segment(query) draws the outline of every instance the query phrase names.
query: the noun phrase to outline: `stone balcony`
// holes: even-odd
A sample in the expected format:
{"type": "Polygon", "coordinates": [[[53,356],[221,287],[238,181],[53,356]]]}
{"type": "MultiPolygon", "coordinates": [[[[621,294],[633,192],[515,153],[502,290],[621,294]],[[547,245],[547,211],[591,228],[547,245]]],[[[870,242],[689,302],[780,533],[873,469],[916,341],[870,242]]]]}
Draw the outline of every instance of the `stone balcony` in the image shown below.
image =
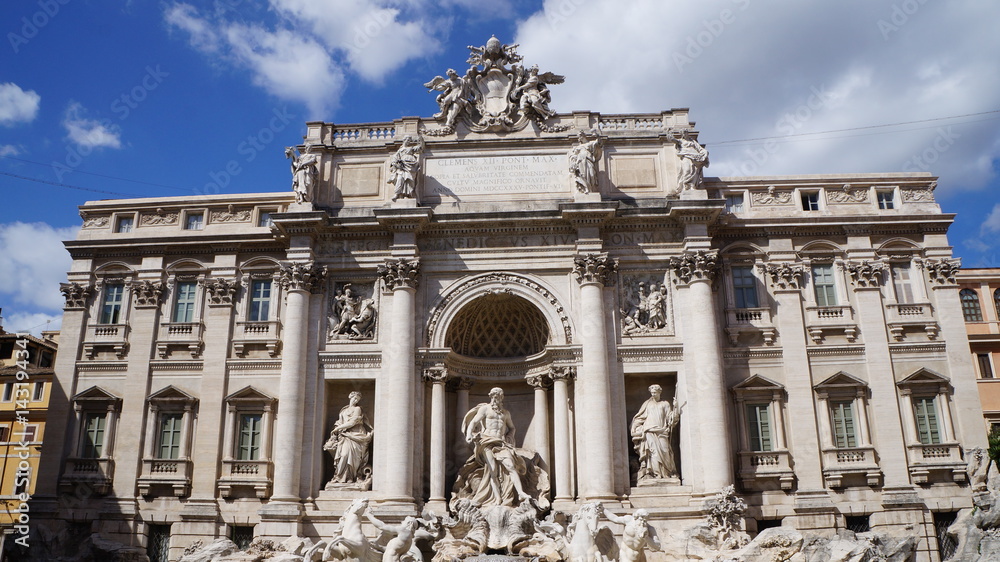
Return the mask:
{"type": "Polygon", "coordinates": [[[855,342],[858,332],[857,322],[854,318],[852,306],[848,305],[837,305],[833,306],[806,306],[806,327],[812,341],[817,344],[822,343],[826,333],[843,333],[849,343],[855,342]]]}
{"type": "Polygon", "coordinates": [[[795,477],[791,465],[791,456],[788,450],[760,452],[743,451],[739,452],[740,460],[739,476],[745,489],[750,490],[756,490],[767,489],[768,482],[776,480],[782,490],[790,490],[794,487],[795,477]]]}
{"type": "Polygon", "coordinates": [[[774,327],[770,308],[763,307],[755,308],[726,308],[727,324],[726,331],[729,336],[731,346],[736,344],[740,334],[746,332],[756,332],[761,334],[765,345],[773,345],[778,331],[774,327]]]}
{"type": "Polygon", "coordinates": [[[192,460],[187,459],[143,459],[142,475],[137,481],[140,496],[151,496],[154,487],[162,486],[171,487],[174,496],[181,497],[189,495],[191,483],[192,460]]]}
{"type": "Polygon", "coordinates": [[[274,358],[278,355],[280,348],[281,325],[279,321],[237,321],[233,339],[234,352],[237,356],[244,357],[250,347],[258,347],[266,349],[269,356],[274,358]]]}
{"type": "Polygon", "coordinates": [[[204,327],[203,322],[162,322],[158,333],[156,346],[159,357],[165,359],[169,357],[172,349],[182,349],[190,353],[191,358],[199,357],[204,345],[203,337],[204,327]]]}
{"type": "Polygon", "coordinates": [[[929,478],[932,472],[942,473],[956,482],[964,482],[967,478],[967,463],[962,458],[960,443],[940,443],[936,444],[907,444],[907,451],[910,475],[915,484],[927,484],[931,482],[929,478]]]}
{"type": "Polygon", "coordinates": [[[61,490],[66,493],[71,493],[79,486],[88,486],[95,494],[102,495],[106,494],[110,491],[114,474],[114,460],[110,458],[90,458],[68,457],[66,461],[65,471],[59,482],[61,490]]]}
{"type": "Polygon", "coordinates": [[[870,446],[859,447],[824,449],[822,453],[824,478],[828,487],[833,488],[843,487],[845,477],[853,475],[864,475],[869,486],[878,486],[881,482],[882,474],[875,457],[875,449],[870,446]]]}
{"type": "Polygon", "coordinates": [[[88,359],[94,359],[101,350],[112,350],[118,359],[123,359],[128,352],[128,337],[130,329],[128,324],[92,324],[87,326],[83,347],[84,353],[88,359]]]}
{"type": "Polygon", "coordinates": [[[887,315],[887,325],[890,334],[895,341],[904,341],[907,332],[919,331],[925,333],[928,339],[936,341],[940,328],[934,318],[933,309],[930,303],[887,303],[886,307],[887,315]]]}
{"type": "Polygon", "coordinates": [[[270,497],[272,480],[272,463],[268,460],[243,460],[223,459],[223,477],[218,480],[218,487],[220,495],[225,498],[232,497],[234,489],[239,487],[252,488],[257,498],[264,499],[270,497]]]}

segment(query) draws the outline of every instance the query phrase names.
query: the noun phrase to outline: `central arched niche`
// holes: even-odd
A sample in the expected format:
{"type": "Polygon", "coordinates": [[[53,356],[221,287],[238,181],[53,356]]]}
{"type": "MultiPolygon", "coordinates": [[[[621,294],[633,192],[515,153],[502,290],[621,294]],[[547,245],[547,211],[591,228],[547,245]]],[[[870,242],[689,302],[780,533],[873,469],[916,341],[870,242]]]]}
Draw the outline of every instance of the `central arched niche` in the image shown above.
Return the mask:
{"type": "Polygon", "coordinates": [[[549,327],[543,314],[532,303],[521,297],[503,292],[484,294],[463,306],[449,326],[444,342],[453,352],[466,357],[488,359],[500,359],[531,356],[542,352],[549,341],[549,327]]]}

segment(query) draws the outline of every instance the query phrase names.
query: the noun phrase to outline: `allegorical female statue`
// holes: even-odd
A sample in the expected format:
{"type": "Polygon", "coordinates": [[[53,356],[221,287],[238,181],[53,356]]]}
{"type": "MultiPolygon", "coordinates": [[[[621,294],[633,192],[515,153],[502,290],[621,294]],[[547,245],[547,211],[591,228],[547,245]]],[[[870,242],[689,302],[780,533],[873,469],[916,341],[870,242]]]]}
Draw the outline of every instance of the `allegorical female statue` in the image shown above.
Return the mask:
{"type": "Polygon", "coordinates": [[[355,390],[349,394],[349,404],[341,409],[338,418],[324,447],[334,457],[334,470],[333,483],[367,483],[370,479],[371,472],[370,459],[370,446],[373,435],[373,429],[364,411],[359,405],[361,394],[355,390]]]}
{"type": "Polygon", "coordinates": [[[400,198],[415,198],[416,183],[420,168],[420,159],[423,148],[422,140],[408,136],[403,139],[402,145],[389,160],[390,175],[387,183],[394,185],[394,194],[391,200],[395,201],[400,198]]]}
{"type": "Polygon", "coordinates": [[[675,478],[679,474],[672,444],[673,433],[678,424],[680,416],[680,408],[675,397],[672,403],[661,399],[662,387],[654,384],[649,387],[651,397],[645,401],[631,422],[630,433],[640,460],[638,480],[675,478]]]}

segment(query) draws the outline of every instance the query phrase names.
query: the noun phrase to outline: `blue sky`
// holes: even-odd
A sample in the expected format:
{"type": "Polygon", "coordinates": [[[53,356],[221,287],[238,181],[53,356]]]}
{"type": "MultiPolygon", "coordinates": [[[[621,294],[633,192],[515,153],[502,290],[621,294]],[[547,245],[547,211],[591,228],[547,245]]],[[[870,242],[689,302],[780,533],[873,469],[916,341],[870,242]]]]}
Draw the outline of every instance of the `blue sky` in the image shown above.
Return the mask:
{"type": "Polygon", "coordinates": [[[70,264],[59,240],[73,237],[80,222],[76,206],[97,198],[282,191],[290,187],[283,147],[300,143],[306,120],[359,123],[435,113],[434,97],[421,84],[450,67],[464,68],[468,45],[483,45],[492,33],[506,43],[518,42],[525,62],[567,76],[566,84],[553,87],[553,108],[560,111],[587,109],[607,114],[687,107],[713,157],[709,175],[925,171],[941,176],[936,195],[944,211],[960,214],[949,238],[967,267],[998,266],[1000,121],[999,3],[987,1],[854,0],[818,5],[793,1],[731,0],[705,1],[495,0],[482,7],[473,0],[217,0],[209,2],[56,0],[20,1],[0,4],[0,184],[6,202],[0,209],[0,300],[6,330],[57,328],[62,301],[57,288],[70,264]],[[232,161],[240,170],[233,178],[221,173],[232,161]]]}

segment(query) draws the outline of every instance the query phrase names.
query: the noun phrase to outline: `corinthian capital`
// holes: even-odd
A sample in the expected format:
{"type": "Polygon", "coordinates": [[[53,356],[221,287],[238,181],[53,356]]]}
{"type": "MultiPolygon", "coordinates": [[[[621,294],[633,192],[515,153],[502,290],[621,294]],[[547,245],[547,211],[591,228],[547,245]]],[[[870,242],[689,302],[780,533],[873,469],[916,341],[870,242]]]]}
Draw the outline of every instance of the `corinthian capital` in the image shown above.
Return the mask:
{"type": "Polygon", "coordinates": [[[434,383],[446,383],[449,379],[449,375],[447,369],[444,367],[430,367],[423,370],[422,377],[424,381],[434,383]]]}
{"type": "Polygon", "coordinates": [[[378,276],[382,279],[387,287],[391,290],[398,288],[416,288],[418,281],[420,263],[418,258],[407,259],[403,258],[396,259],[392,258],[386,260],[385,264],[378,267],[377,272],[378,276]]]}
{"type": "Polygon", "coordinates": [[[205,284],[208,295],[209,305],[215,306],[233,305],[235,295],[239,285],[239,281],[222,278],[217,278],[209,281],[205,284]]]}
{"type": "Polygon", "coordinates": [[[693,281],[704,280],[713,280],[718,270],[717,253],[713,252],[698,251],[686,253],[680,256],[675,256],[670,258],[669,264],[675,276],[675,280],[683,284],[687,284],[693,281]]]}
{"type": "Polygon", "coordinates": [[[549,369],[548,377],[555,381],[572,381],[576,376],[576,368],[571,366],[554,366],[549,369]]]}
{"type": "Polygon", "coordinates": [[[960,267],[961,263],[961,259],[926,259],[923,263],[924,268],[927,270],[929,277],[932,283],[937,285],[952,284],[956,284],[955,275],[960,267]]]}
{"type": "Polygon", "coordinates": [[[293,291],[300,290],[309,292],[313,292],[317,290],[321,287],[327,271],[325,266],[320,266],[308,261],[307,263],[289,263],[282,265],[279,274],[279,282],[283,288],[289,291],[293,291]]]}
{"type": "Polygon", "coordinates": [[[779,290],[788,290],[801,289],[802,285],[802,279],[804,275],[804,268],[802,264],[786,263],[767,263],[758,265],[759,270],[769,276],[772,288],[779,290]]]}
{"type": "Polygon", "coordinates": [[[159,305],[165,288],[163,282],[156,282],[148,280],[144,280],[137,283],[132,286],[132,291],[135,296],[137,307],[154,307],[159,305]]]}
{"type": "Polygon", "coordinates": [[[607,254],[590,253],[582,256],[578,256],[574,257],[574,267],[573,271],[580,285],[594,283],[599,283],[605,286],[613,286],[615,281],[615,275],[618,270],[618,259],[609,258],[607,254]]]}
{"type": "Polygon", "coordinates": [[[865,260],[860,262],[849,262],[845,265],[856,288],[869,288],[881,286],[887,267],[882,261],[871,261],[865,260]]]}
{"type": "Polygon", "coordinates": [[[60,283],[60,290],[64,296],[66,303],[64,309],[81,309],[86,307],[89,299],[93,292],[93,287],[89,285],[81,285],[77,283],[60,283]]]}

